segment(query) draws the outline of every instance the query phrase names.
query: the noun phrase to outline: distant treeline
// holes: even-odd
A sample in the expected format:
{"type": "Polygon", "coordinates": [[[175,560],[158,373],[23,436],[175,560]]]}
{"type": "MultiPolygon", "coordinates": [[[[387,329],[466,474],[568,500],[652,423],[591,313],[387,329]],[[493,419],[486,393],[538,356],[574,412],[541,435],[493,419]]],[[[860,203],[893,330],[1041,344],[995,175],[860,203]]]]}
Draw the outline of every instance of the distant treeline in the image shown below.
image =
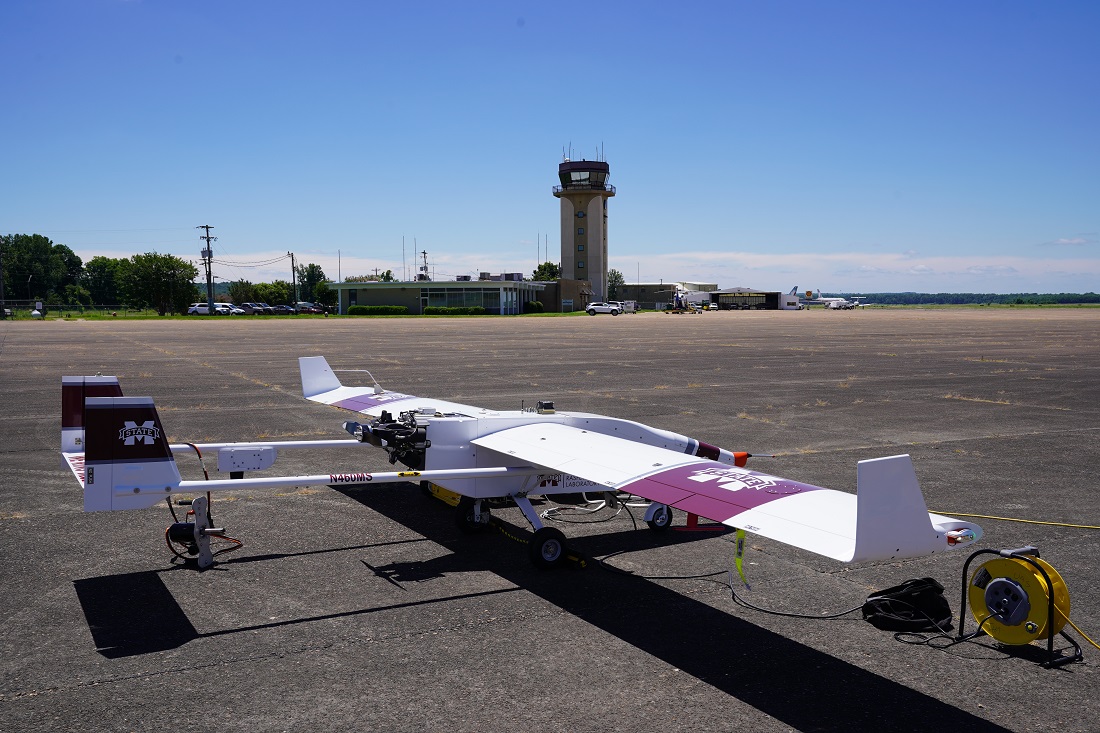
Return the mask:
{"type": "MultiPolygon", "coordinates": [[[[878,305],[1048,305],[1075,304],[1091,304],[1100,303],[1100,294],[1092,293],[1024,293],[1004,294],[982,293],[929,293],[903,292],[901,293],[866,293],[860,296],[862,302],[878,305]]],[[[845,297],[850,299],[852,295],[825,294],[832,297],[845,297]]]]}

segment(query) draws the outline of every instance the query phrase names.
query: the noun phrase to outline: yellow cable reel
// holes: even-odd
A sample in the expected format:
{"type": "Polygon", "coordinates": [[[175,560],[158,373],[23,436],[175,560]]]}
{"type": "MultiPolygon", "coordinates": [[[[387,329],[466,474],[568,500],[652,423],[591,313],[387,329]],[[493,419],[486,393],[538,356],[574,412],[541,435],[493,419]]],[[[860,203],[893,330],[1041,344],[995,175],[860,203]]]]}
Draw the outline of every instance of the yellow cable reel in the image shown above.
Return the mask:
{"type": "Polygon", "coordinates": [[[1037,557],[1030,557],[1026,560],[1016,557],[999,557],[983,564],[972,574],[968,589],[968,599],[972,614],[983,630],[993,638],[1005,644],[1022,645],[1059,633],[1067,622],[1070,612],[1070,600],[1067,587],[1058,572],[1048,563],[1037,557]],[[1052,592],[1054,601],[1053,630],[1049,630],[1047,625],[1050,620],[1049,607],[1052,592]],[[1042,568],[1050,579],[1051,590],[1039,569],[1028,562],[1029,559],[1042,568]]]}

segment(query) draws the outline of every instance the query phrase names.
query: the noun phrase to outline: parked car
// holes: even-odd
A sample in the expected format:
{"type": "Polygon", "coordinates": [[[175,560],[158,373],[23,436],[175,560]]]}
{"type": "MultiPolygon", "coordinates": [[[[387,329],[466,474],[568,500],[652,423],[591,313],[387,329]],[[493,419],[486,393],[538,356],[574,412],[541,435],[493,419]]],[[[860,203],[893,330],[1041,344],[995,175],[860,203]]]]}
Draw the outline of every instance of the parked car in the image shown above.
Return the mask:
{"type": "Polygon", "coordinates": [[[260,314],[260,315],[272,313],[271,307],[265,304],[256,302],[246,302],[240,304],[239,307],[249,314],[260,314]]]}
{"type": "MultiPolygon", "coordinates": [[[[214,308],[213,315],[245,315],[246,311],[236,306],[226,303],[215,303],[214,308]]],[[[190,304],[186,314],[193,315],[211,315],[206,302],[190,304]]]]}
{"type": "Polygon", "coordinates": [[[265,314],[274,314],[274,307],[264,302],[257,302],[255,305],[262,307],[265,314]]]}
{"type": "Polygon", "coordinates": [[[310,302],[306,302],[302,301],[295,304],[297,312],[302,313],[320,314],[325,312],[322,307],[310,302]]]}
{"type": "Polygon", "coordinates": [[[623,307],[621,303],[616,301],[609,301],[607,302],[595,302],[591,303],[587,306],[586,311],[589,315],[593,316],[599,313],[609,313],[614,316],[616,316],[623,311],[623,307]]]}
{"type": "Polygon", "coordinates": [[[293,315],[297,313],[295,309],[287,305],[277,305],[273,307],[273,313],[276,315],[293,315]]]}

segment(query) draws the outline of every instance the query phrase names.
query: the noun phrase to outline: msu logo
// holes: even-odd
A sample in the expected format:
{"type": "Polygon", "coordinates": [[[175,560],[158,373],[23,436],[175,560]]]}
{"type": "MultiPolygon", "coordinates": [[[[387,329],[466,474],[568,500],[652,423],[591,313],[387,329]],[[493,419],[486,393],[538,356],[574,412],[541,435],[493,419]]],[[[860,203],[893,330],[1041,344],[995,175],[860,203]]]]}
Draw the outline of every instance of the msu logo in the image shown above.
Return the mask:
{"type": "Polygon", "coordinates": [[[697,471],[687,478],[693,481],[702,482],[717,481],[721,488],[731,491],[738,491],[744,489],[769,490],[769,493],[773,493],[777,482],[771,477],[766,477],[734,469],[709,468],[697,471]]]}
{"type": "Polygon", "coordinates": [[[124,421],[124,428],[119,431],[119,439],[123,441],[125,445],[131,446],[139,443],[143,443],[147,445],[153,445],[159,437],[159,429],[154,426],[154,422],[150,420],[144,422],[140,425],[133,421],[124,421]]]}

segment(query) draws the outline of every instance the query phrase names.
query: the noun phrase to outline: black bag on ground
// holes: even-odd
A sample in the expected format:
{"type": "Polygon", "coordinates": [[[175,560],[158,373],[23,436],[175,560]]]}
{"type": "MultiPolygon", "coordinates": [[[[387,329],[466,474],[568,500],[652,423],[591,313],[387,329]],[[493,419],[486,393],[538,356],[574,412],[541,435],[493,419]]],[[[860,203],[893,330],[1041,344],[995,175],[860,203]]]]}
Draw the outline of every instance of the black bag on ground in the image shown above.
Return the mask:
{"type": "Polygon", "coordinates": [[[943,586],[933,578],[911,579],[899,585],[871,594],[862,607],[863,618],[879,629],[891,631],[948,631],[952,629],[952,615],[949,603],[943,595],[943,586]]]}

